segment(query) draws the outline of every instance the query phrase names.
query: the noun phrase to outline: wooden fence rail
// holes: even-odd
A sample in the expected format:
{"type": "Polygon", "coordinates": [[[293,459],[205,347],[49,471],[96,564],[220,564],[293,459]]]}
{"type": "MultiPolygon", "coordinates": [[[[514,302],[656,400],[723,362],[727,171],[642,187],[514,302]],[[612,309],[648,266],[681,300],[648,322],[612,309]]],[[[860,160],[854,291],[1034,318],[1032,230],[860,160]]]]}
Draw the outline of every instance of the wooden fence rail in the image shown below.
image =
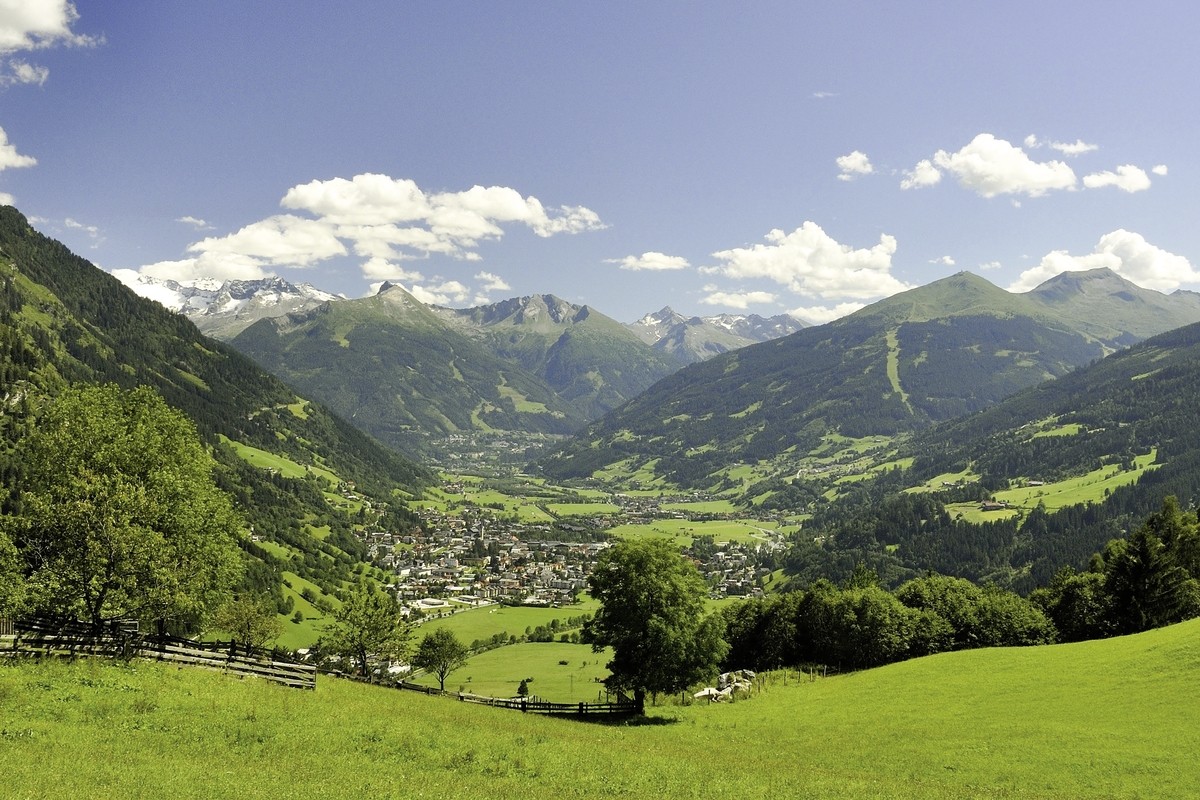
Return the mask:
{"type": "Polygon", "coordinates": [[[142,658],[204,667],[242,676],[255,676],[286,685],[301,688],[316,688],[316,666],[282,659],[278,651],[268,651],[233,643],[208,643],[167,636],[143,636],[122,630],[119,626],[95,627],[72,620],[22,620],[15,623],[15,635],[0,638],[0,654],[12,656],[30,655],[75,657],[86,656],[121,658],[142,658]]]}
{"type": "Polygon", "coordinates": [[[463,702],[522,711],[526,713],[578,716],[605,716],[634,715],[642,712],[634,701],[605,702],[554,703],[534,698],[497,698],[461,692],[455,693],[406,681],[380,683],[363,677],[338,673],[339,677],[360,682],[369,683],[385,687],[418,692],[426,695],[456,697],[463,702]]]}
{"type": "Polygon", "coordinates": [[[522,711],[526,713],[587,716],[592,715],[633,715],[641,712],[636,703],[628,702],[592,703],[587,702],[569,703],[558,703],[526,698],[495,698],[464,693],[457,695],[461,701],[522,711]]]}

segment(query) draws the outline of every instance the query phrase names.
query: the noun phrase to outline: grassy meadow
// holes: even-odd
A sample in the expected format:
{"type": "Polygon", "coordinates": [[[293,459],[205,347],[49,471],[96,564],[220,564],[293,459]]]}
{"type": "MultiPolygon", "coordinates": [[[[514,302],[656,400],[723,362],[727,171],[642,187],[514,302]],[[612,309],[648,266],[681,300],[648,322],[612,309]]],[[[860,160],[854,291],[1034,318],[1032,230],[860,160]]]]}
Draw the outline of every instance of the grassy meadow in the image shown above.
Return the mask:
{"type": "Polygon", "coordinates": [[[1200,780],[1200,730],[1193,701],[1200,691],[1200,620],[1144,634],[1105,641],[1022,649],[994,649],[945,654],[812,682],[796,673],[769,675],[752,698],[729,705],[660,705],[640,724],[597,724],[539,717],[321,677],[316,691],[301,691],[207,671],[143,662],[123,664],[97,660],[0,662],[0,772],[6,797],[241,797],[537,798],[546,797],[714,798],[745,797],[896,798],[1173,798],[1195,796],[1200,780]]]}
{"type": "Polygon", "coordinates": [[[465,644],[469,645],[476,640],[486,640],[499,633],[520,636],[524,635],[527,628],[549,625],[552,620],[557,619],[564,624],[568,618],[594,613],[599,607],[599,602],[584,596],[580,603],[556,608],[546,607],[491,605],[458,612],[450,616],[425,621],[414,629],[413,641],[418,641],[427,633],[438,628],[448,628],[465,644]]]}

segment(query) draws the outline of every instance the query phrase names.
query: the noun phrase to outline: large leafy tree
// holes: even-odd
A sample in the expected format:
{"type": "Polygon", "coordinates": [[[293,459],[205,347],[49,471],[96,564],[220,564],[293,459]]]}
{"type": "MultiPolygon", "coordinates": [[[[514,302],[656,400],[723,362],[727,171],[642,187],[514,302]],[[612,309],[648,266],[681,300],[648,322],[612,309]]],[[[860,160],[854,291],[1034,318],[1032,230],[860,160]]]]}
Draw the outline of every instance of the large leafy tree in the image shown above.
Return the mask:
{"type": "Polygon", "coordinates": [[[380,591],[367,582],[358,586],[336,612],[322,639],[324,649],[351,659],[362,677],[369,676],[371,660],[389,661],[402,659],[407,653],[410,629],[401,607],[393,596],[380,591]]]}
{"type": "Polygon", "coordinates": [[[24,583],[22,575],[21,561],[15,548],[3,530],[0,530],[0,616],[5,616],[19,612],[23,606],[24,594],[24,583]]]}
{"type": "Polygon", "coordinates": [[[611,646],[615,654],[607,666],[611,673],[606,682],[611,689],[631,692],[643,708],[646,694],[677,692],[714,674],[728,647],[722,637],[719,615],[705,616],[706,585],[692,563],[684,559],[669,541],[655,539],[620,542],[602,553],[589,580],[591,594],[602,606],[584,628],[583,639],[597,651],[611,646]]]}
{"type": "Polygon", "coordinates": [[[449,673],[464,664],[469,654],[469,650],[449,629],[439,628],[423,637],[412,663],[416,666],[428,670],[438,677],[440,688],[444,691],[445,680],[449,673]]]}
{"type": "Polygon", "coordinates": [[[136,618],[146,622],[161,621],[178,630],[198,629],[241,577],[242,564],[236,541],[240,524],[228,497],[213,484],[214,463],[191,422],[148,387],[125,391],[110,385],[67,390],[46,406],[35,432],[21,442],[17,453],[24,470],[18,514],[6,522],[23,560],[29,606],[36,611],[73,615],[97,623],[116,618],[136,618]]]}

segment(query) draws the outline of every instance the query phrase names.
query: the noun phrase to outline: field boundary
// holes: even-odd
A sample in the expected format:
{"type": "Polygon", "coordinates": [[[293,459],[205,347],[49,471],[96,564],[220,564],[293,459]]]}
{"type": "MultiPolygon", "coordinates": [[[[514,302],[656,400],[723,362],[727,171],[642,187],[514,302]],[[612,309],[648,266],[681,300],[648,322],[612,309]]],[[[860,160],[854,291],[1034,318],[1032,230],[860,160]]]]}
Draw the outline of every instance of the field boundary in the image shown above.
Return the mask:
{"type": "Polygon", "coordinates": [[[339,674],[342,678],[384,687],[418,692],[430,696],[455,697],[462,702],[520,711],[526,713],[566,716],[620,716],[641,714],[642,710],[634,701],[602,702],[556,703],[535,698],[498,698],[462,692],[451,692],[402,680],[394,683],[380,683],[358,676],[339,674]]]}
{"type": "Polygon", "coordinates": [[[21,656],[74,657],[88,656],[125,659],[138,658],[176,663],[217,670],[242,677],[253,676],[296,688],[316,689],[316,666],[288,660],[280,653],[233,642],[204,642],[165,635],[140,635],[134,630],[124,628],[119,624],[97,627],[74,620],[26,619],[10,624],[11,635],[0,634],[0,656],[17,657],[21,656]]]}

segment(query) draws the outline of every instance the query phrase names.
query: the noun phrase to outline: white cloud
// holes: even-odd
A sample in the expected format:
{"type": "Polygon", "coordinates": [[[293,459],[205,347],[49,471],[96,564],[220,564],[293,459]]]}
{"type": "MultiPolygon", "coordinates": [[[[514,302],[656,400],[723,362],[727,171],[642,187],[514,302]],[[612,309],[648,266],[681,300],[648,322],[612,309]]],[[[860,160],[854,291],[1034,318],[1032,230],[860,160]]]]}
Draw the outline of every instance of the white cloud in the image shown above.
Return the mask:
{"type": "Polygon", "coordinates": [[[668,255],[654,251],[650,251],[637,256],[630,255],[620,259],[607,259],[605,263],[619,264],[621,269],[636,271],[659,271],[684,269],[690,266],[686,258],[668,255]]]}
{"type": "Polygon", "coordinates": [[[856,150],[848,154],[838,157],[836,161],[840,171],[838,178],[843,181],[850,181],[860,176],[874,173],[874,168],[866,154],[860,151],[856,150]]]}
{"type": "Polygon", "coordinates": [[[1042,258],[1038,266],[1024,271],[1008,291],[1024,292],[1065,271],[1081,271],[1106,267],[1140,286],[1160,291],[1171,291],[1183,284],[1200,282],[1200,273],[1182,256],[1170,253],[1149,243],[1139,234],[1121,229],[1102,236],[1092,254],[1073,256],[1064,250],[1053,251],[1042,258]]]}
{"type": "Polygon", "coordinates": [[[981,271],[992,271],[1000,269],[1002,266],[1001,262],[997,261],[991,261],[979,265],[978,269],[981,271]]]}
{"type": "Polygon", "coordinates": [[[1024,146],[1028,149],[1035,149],[1041,147],[1048,147],[1069,156],[1074,156],[1098,150],[1099,146],[1095,144],[1086,143],[1081,138],[1072,143],[1053,141],[1042,141],[1035,135],[1031,134],[1024,139],[1024,146]]]}
{"type": "Polygon", "coordinates": [[[477,260],[469,251],[482,239],[496,239],[504,235],[499,223],[518,223],[526,225],[538,236],[547,237],[561,233],[574,233],[605,228],[596,212],[580,206],[562,206],[550,214],[536,197],[525,197],[512,188],[475,186],[465,191],[427,194],[413,181],[376,174],[360,174],[351,179],[337,178],[295,186],[286,193],[280,204],[287,209],[308,211],[327,222],[340,226],[339,234],[355,240],[356,253],[391,258],[403,257],[394,247],[410,248],[423,256],[434,252],[468,260],[477,260]]]}
{"type": "Polygon", "coordinates": [[[812,93],[811,97],[815,99],[825,99],[838,96],[838,93],[834,92],[826,91],[817,91],[812,93]]]}
{"type": "Polygon", "coordinates": [[[1084,186],[1089,189],[1113,186],[1130,193],[1147,190],[1150,186],[1151,182],[1146,172],[1140,168],[1133,165],[1122,165],[1117,167],[1116,172],[1108,171],[1089,174],[1082,179],[1084,186]]]}
{"type": "Polygon", "coordinates": [[[901,189],[921,188],[934,185],[941,181],[942,173],[933,165],[932,161],[926,159],[921,161],[911,170],[904,172],[905,176],[901,183],[901,189]]]}
{"type": "Polygon", "coordinates": [[[930,161],[921,161],[902,183],[902,188],[915,188],[936,183],[935,168],[949,172],[957,178],[960,185],[986,198],[990,198],[1000,194],[1024,194],[1034,198],[1054,189],[1073,189],[1076,184],[1076,174],[1068,165],[1060,161],[1034,162],[1022,149],[988,133],[980,133],[968,144],[954,154],[940,149],[930,161]]]}
{"type": "Polygon", "coordinates": [[[272,265],[306,266],[347,252],[340,240],[335,236],[333,227],[325,222],[297,217],[293,215],[277,215],[244,227],[235,233],[224,237],[209,237],[188,247],[189,252],[236,255],[262,260],[272,265]]]}
{"type": "Polygon", "coordinates": [[[0,53],[16,52],[26,50],[42,49],[61,44],[77,46],[90,46],[101,42],[98,38],[74,33],[69,29],[79,16],[72,3],[66,0],[8,0],[0,4],[0,53]]]}
{"type": "Polygon", "coordinates": [[[0,70],[0,86],[21,85],[44,85],[49,76],[49,70],[45,67],[32,65],[20,59],[10,59],[0,70]]]}
{"type": "Polygon", "coordinates": [[[745,310],[752,304],[757,305],[775,303],[776,295],[763,291],[726,292],[717,290],[712,286],[706,286],[705,291],[710,293],[698,301],[702,304],[735,308],[741,310],[745,310]]]}
{"type": "Polygon", "coordinates": [[[424,277],[422,273],[415,271],[411,271],[382,257],[372,257],[362,265],[361,270],[363,277],[369,279],[377,279],[381,281],[401,281],[408,282],[423,281],[424,277]]]}
{"type": "MultiPolygon", "coordinates": [[[[79,17],[72,3],[67,0],[0,0],[0,55],[47,48],[59,45],[76,46],[91,46],[103,42],[102,38],[73,33],[71,27],[79,17]]],[[[22,84],[43,85],[48,78],[49,70],[45,67],[32,65],[21,59],[10,59],[0,67],[0,87],[22,84]]]]}
{"type": "Polygon", "coordinates": [[[0,128],[0,171],[11,168],[31,167],[37,164],[37,160],[33,157],[19,154],[16,149],[15,145],[9,143],[7,135],[3,128],[0,128]]]}
{"type": "Polygon", "coordinates": [[[1168,173],[1168,169],[1167,165],[1163,164],[1155,165],[1151,170],[1155,175],[1162,176],[1166,176],[1168,173]]]}
{"type": "Polygon", "coordinates": [[[253,280],[265,278],[268,274],[259,260],[238,254],[228,253],[202,253],[199,257],[172,261],[163,261],[140,267],[136,272],[151,277],[163,280],[174,280],[181,283],[203,278],[211,278],[221,280],[253,280]]]}
{"type": "MultiPolygon", "coordinates": [[[[347,255],[350,251],[366,260],[360,268],[367,279],[415,280],[421,274],[396,266],[396,262],[441,255],[468,262],[482,260],[474,249],[481,240],[502,238],[505,224],[518,222],[540,237],[605,228],[595,212],[580,206],[564,206],[548,211],[536,197],[525,197],[512,188],[475,186],[463,192],[425,193],[414,181],[375,174],[360,174],[351,179],[318,180],[291,187],[280,201],[284,208],[313,215],[281,214],[254,222],[227,236],[210,236],[188,246],[187,251],[198,258],[152,265],[161,271],[175,269],[190,272],[204,264],[248,271],[272,267],[306,267],[328,259],[347,255]]],[[[427,295],[455,299],[463,293],[445,285],[421,288],[427,295]]],[[[210,227],[200,218],[189,216],[177,220],[198,227],[210,227]]]]}
{"type": "Polygon", "coordinates": [[[803,321],[818,325],[827,323],[848,315],[863,308],[866,304],[850,302],[838,304],[832,307],[820,306],[799,307],[786,312],[791,316],[803,321]]]}
{"type": "Polygon", "coordinates": [[[427,286],[413,285],[407,289],[414,297],[423,303],[430,305],[448,306],[457,303],[465,302],[470,295],[468,288],[458,281],[450,280],[437,285],[427,286]]]}
{"type": "Polygon", "coordinates": [[[198,230],[212,229],[214,227],[204,220],[193,216],[188,215],[176,219],[175,221],[190,225],[198,230]]]}
{"type": "Polygon", "coordinates": [[[955,266],[956,262],[954,258],[948,255],[946,255],[936,259],[930,260],[929,263],[932,264],[944,266],[955,266]]]}
{"type": "Polygon", "coordinates": [[[15,205],[15,197],[8,193],[4,192],[0,192],[0,205],[15,205]]]}
{"type": "Polygon", "coordinates": [[[479,290],[483,294],[490,294],[494,292],[506,291],[510,291],[512,287],[501,277],[490,272],[482,271],[474,275],[475,280],[480,281],[482,285],[479,290]]]}
{"type": "Polygon", "coordinates": [[[870,248],[856,249],[838,243],[813,222],[807,221],[790,234],[776,228],[766,235],[768,244],[757,244],[748,248],[738,248],[714,252],[713,256],[725,263],[704,271],[737,279],[766,278],[785,286],[794,293],[827,298],[833,297],[863,299],[889,295],[911,287],[895,279],[890,273],[892,256],[896,249],[896,238],[886,234],[881,235],[879,244],[870,248]]]}

